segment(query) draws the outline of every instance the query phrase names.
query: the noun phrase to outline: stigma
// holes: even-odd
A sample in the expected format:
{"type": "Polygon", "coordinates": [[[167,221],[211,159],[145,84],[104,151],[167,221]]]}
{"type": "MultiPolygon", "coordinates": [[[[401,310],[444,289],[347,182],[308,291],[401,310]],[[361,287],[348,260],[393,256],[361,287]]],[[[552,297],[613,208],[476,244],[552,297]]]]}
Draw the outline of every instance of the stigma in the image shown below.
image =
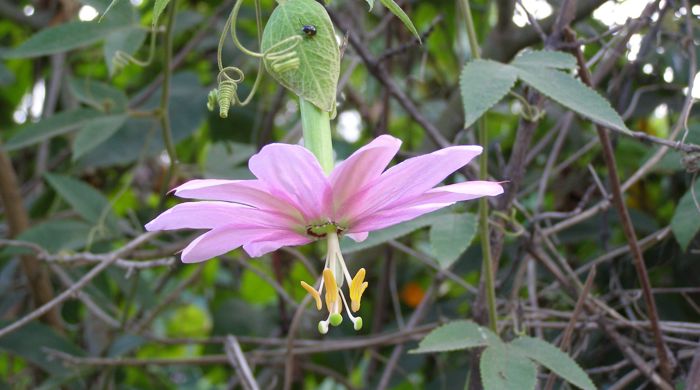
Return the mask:
{"type": "Polygon", "coordinates": [[[362,317],[353,316],[353,312],[359,311],[362,295],[369,283],[364,280],[366,272],[363,267],[356,273],[355,277],[351,278],[340,249],[337,231],[329,231],[325,234],[328,244],[328,248],[321,280],[319,287],[316,289],[302,280],[300,285],[311,295],[315,302],[318,310],[323,310],[323,300],[329,315],[326,319],[319,322],[318,329],[321,334],[327,334],[329,326],[339,326],[343,320],[343,309],[352,323],[355,330],[359,331],[363,325],[362,317]],[[342,289],[345,282],[347,282],[350,301],[350,306],[342,289]]]}

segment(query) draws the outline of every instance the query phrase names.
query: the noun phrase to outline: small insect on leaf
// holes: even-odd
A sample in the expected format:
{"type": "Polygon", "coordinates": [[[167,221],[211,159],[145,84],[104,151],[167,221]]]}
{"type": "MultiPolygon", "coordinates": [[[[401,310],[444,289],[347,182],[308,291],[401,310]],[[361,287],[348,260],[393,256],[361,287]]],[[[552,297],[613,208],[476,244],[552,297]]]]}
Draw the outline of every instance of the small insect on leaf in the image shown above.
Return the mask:
{"type": "Polygon", "coordinates": [[[317,33],[317,28],[313,25],[304,25],[302,28],[302,32],[308,37],[312,37],[316,35],[317,33]]]}

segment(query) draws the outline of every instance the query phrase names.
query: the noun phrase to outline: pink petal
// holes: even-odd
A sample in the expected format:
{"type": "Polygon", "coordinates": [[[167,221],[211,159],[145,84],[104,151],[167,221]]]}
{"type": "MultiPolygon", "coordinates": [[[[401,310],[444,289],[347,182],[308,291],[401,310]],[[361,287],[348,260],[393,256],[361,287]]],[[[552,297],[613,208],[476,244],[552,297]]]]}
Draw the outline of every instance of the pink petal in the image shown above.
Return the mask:
{"type": "Polygon", "coordinates": [[[363,232],[349,233],[345,235],[350,238],[356,242],[361,242],[367,239],[369,232],[363,232]]]}
{"type": "Polygon", "coordinates": [[[306,244],[313,241],[309,238],[293,232],[275,232],[260,240],[244,245],[243,248],[251,257],[259,257],[270,252],[272,252],[284,246],[294,246],[306,244]]]}
{"type": "Polygon", "coordinates": [[[183,229],[211,229],[228,225],[269,227],[280,228],[294,228],[297,224],[290,217],[269,211],[261,210],[238,204],[214,201],[203,201],[179,204],[161,214],[145,226],[148,231],[183,229]]]}
{"type": "Polygon", "coordinates": [[[270,229],[260,228],[250,228],[246,229],[228,226],[223,226],[211,230],[198,237],[185,248],[182,253],[181,258],[184,263],[189,263],[200,262],[226,253],[248,243],[268,237],[273,233],[270,229]]]}
{"type": "Polygon", "coordinates": [[[278,198],[283,199],[296,206],[307,219],[317,219],[321,217],[324,206],[324,199],[330,191],[330,187],[324,173],[317,160],[309,150],[297,145],[281,144],[267,144],[260,152],[250,158],[249,167],[252,173],[269,188],[271,194],[278,198]]]}
{"type": "Polygon", "coordinates": [[[348,221],[356,220],[380,210],[389,209],[399,204],[409,201],[413,198],[421,195],[432,188],[458,169],[465,165],[482,152],[483,147],[474,145],[465,145],[445,148],[426,155],[411,158],[389,169],[362,192],[351,199],[344,211],[344,216],[348,221]]]}
{"type": "Polygon", "coordinates": [[[422,215],[451,205],[456,202],[474,199],[484,196],[495,196],[503,193],[503,189],[500,183],[484,181],[469,181],[435,188],[416,198],[404,204],[390,209],[382,210],[359,220],[351,226],[350,231],[354,232],[359,231],[370,231],[380,229],[415,218],[422,215]]]}
{"type": "Polygon", "coordinates": [[[452,205],[454,203],[429,203],[424,204],[380,211],[362,219],[353,224],[349,229],[350,232],[362,232],[378,230],[403,222],[410,220],[445,207],[452,205]]]}
{"type": "Polygon", "coordinates": [[[250,206],[265,210],[274,210],[297,218],[301,220],[301,215],[289,202],[278,198],[269,193],[268,187],[263,183],[257,180],[224,180],[203,179],[188,181],[175,189],[175,195],[183,198],[209,200],[216,200],[232,202],[250,206]]]}
{"type": "Polygon", "coordinates": [[[417,198],[414,202],[419,203],[435,203],[464,201],[478,198],[484,196],[496,196],[503,193],[503,187],[498,182],[482,181],[468,181],[434,188],[417,198]]]}
{"type": "Polygon", "coordinates": [[[379,177],[398,151],[401,145],[401,140],[389,135],[382,135],[358,150],[336,167],[330,175],[329,180],[333,189],[333,199],[336,210],[341,210],[345,202],[362,189],[369,183],[379,177]]]}

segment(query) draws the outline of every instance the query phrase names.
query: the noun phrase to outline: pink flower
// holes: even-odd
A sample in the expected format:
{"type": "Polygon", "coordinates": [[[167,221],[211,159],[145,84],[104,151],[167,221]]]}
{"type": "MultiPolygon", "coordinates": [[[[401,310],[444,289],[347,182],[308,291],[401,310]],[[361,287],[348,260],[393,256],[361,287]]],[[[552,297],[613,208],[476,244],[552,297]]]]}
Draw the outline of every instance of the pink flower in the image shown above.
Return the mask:
{"type": "MultiPolygon", "coordinates": [[[[363,269],[352,279],[339,251],[338,236],[346,235],[356,241],[364,240],[369,232],[390,226],[465,200],[501,194],[504,189],[496,182],[470,181],[438,187],[434,187],[482,152],[482,147],[469,145],[448,147],[432,153],[411,158],[384,171],[399,149],[401,140],[384,134],[357,151],[339,165],[327,177],[311,152],[299,145],[269,144],[249,160],[249,167],[257,180],[192,180],[175,189],[175,196],[203,201],[180,204],[166,211],[146,225],[146,230],[209,229],[184,249],[181,260],[186,263],[200,262],[242,247],[251,257],[258,257],[284,246],[302,245],[323,238],[328,240],[328,253],[321,286],[317,291],[302,281],[303,286],[313,295],[320,311],[323,284],[333,283],[339,288],[326,288],[326,301],[330,318],[318,326],[320,331],[327,330],[328,320],[336,326],[345,298],[341,289],[344,279],[349,283],[353,311],[359,310],[359,300],[366,286],[363,269]]],[[[348,313],[358,329],[358,322],[348,313]]]]}

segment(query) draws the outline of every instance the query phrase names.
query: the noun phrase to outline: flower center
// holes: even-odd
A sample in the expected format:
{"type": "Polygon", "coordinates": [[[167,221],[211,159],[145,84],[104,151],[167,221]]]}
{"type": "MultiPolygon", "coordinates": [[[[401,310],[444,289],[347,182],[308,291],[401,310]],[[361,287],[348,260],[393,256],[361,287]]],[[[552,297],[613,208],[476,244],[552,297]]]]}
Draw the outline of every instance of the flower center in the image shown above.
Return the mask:
{"type": "Polygon", "coordinates": [[[317,310],[322,310],[322,302],[321,297],[325,289],[325,294],[324,298],[329,315],[327,319],[319,322],[318,329],[321,334],[328,333],[329,325],[338,326],[342,321],[342,310],[344,306],[348,318],[352,321],[355,330],[360,330],[363,324],[362,318],[353,316],[351,312],[359,312],[362,295],[369,283],[364,280],[366,272],[362,267],[352,279],[340,250],[338,235],[341,230],[334,224],[319,225],[324,226],[327,230],[314,230],[315,235],[322,231],[327,240],[328,248],[322,278],[318,290],[301,280],[301,286],[315,299],[317,310]],[[349,287],[350,306],[349,306],[342,288],[345,280],[349,287]]]}
{"type": "Polygon", "coordinates": [[[307,234],[316,238],[322,238],[326,237],[330,233],[334,233],[339,236],[345,229],[344,227],[340,226],[334,222],[327,222],[325,223],[308,225],[306,229],[307,234]]]}

